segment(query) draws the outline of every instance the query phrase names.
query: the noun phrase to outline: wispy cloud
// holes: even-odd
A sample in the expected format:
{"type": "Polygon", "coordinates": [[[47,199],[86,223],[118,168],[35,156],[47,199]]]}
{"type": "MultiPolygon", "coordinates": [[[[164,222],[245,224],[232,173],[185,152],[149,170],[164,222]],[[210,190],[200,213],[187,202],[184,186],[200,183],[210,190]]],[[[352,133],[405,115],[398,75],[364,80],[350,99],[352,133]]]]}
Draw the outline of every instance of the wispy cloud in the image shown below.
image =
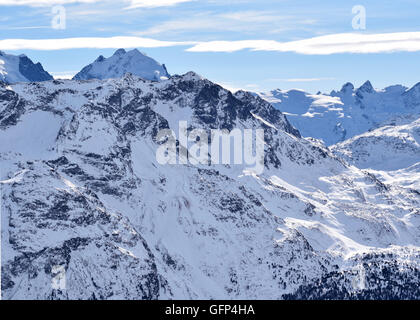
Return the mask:
{"type": "Polygon", "coordinates": [[[268,81],[281,82],[289,82],[293,83],[308,82],[313,82],[331,80],[335,80],[335,78],[329,77],[324,77],[322,78],[278,78],[268,79],[268,81]]]}
{"type": "Polygon", "coordinates": [[[241,11],[221,13],[207,12],[196,13],[185,18],[169,20],[158,24],[140,32],[137,32],[136,35],[151,35],[200,31],[201,32],[206,31],[213,32],[215,31],[249,33],[261,32],[268,33],[275,33],[296,28],[303,25],[315,24],[317,20],[300,20],[293,16],[289,16],[276,12],[250,10],[248,11],[241,11]]]}
{"type": "Polygon", "coordinates": [[[240,85],[230,82],[215,82],[217,83],[224,88],[234,93],[235,92],[242,90],[245,91],[258,91],[260,90],[260,86],[256,84],[250,84],[240,85]]]}
{"type": "Polygon", "coordinates": [[[102,0],[0,0],[0,6],[3,5],[3,6],[7,5],[8,6],[44,6],[59,5],[75,3],[94,3],[102,0]]]}
{"type": "Polygon", "coordinates": [[[343,34],[336,34],[311,38],[303,40],[284,42],[280,42],[273,40],[251,40],[229,41],[210,41],[206,42],[192,41],[163,41],[149,38],[139,37],[89,37],[79,38],[45,39],[36,40],[28,39],[8,39],[0,40],[0,48],[7,50],[19,50],[23,49],[44,50],[56,50],[80,48],[128,48],[141,47],[145,48],[179,46],[191,46],[185,51],[196,52],[232,52],[247,49],[255,51],[264,51],[293,52],[308,55],[324,55],[344,53],[357,53],[362,54],[396,52],[411,52],[420,51],[420,32],[404,32],[400,33],[372,34],[357,34],[353,33],[343,34]]]}
{"type": "MultiPolygon", "coordinates": [[[[78,3],[84,3],[107,2],[114,2],[110,0],[0,0],[0,5],[15,6],[43,6],[60,5],[78,3]]],[[[123,1],[129,3],[129,6],[125,9],[141,8],[147,8],[173,6],[181,3],[194,1],[196,0],[125,0],[123,1]]]]}
{"type": "Polygon", "coordinates": [[[282,21],[293,18],[295,17],[277,14],[275,11],[263,11],[249,10],[247,11],[240,11],[224,13],[220,14],[219,17],[224,18],[230,20],[250,23],[251,22],[272,22],[282,20],[282,21]]]}
{"type": "Polygon", "coordinates": [[[5,30],[22,30],[39,29],[44,29],[51,28],[51,26],[21,26],[19,27],[3,27],[0,29],[5,30]]]}
{"type": "Polygon", "coordinates": [[[322,36],[296,41],[282,42],[271,40],[251,40],[229,41],[218,41],[202,42],[186,50],[193,52],[232,52],[247,49],[258,51],[266,51],[293,52],[301,54],[314,55],[324,55],[344,53],[382,53],[404,51],[412,52],[416,51],[420,51],[420,32],[402,32],[398,33],[367,34],[359,33],[347,33],[322,36]]]}
{"type": "Polygon", "coordinates": [[[149,8],[158,7],[173,6],[182,3],[196,1],[194,0],[131,0],[131,5],[126,9],[141,8],[149,8]]]}
{"type": "Polygon", "coordinates": [[[78,71],[65,71],[61,72],[50,72],[50,73],[54,78],[55,79],[72,79],[74,76],[78,71]]]}
{"type": "Polygon", "coordinates": [[[0,40],[0,47],[4,50],[20,50],[24,49],[41,50],[58,50],[82,48],[149,48],[165,47],[187,45],[195,44],[195,42],[184,42],[162,41],[153,39],[137,37],[86,37],[82,38],[73,38],[51,39],[41,39],[37,40],[27,39],[8,39],[0,40]]]}

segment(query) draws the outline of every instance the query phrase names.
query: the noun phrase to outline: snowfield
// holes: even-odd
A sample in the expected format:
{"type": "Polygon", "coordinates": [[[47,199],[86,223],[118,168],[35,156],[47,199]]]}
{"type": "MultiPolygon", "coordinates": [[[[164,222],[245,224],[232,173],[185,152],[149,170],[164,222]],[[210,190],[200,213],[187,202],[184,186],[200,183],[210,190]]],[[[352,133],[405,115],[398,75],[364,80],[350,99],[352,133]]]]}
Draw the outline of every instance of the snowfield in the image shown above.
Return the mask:
{"type": "MultiPolygon", "coordinates": [[[[147,81],[130,74],[118,79],[81,81],[69,80],[0,86],[0,146],[2,203],[1,218],[2,298],[10,299],[420,299],[420,191],[418,183],[399,184],[391,171],[387,177],[358,168],[337,156],[339,152],[357,159],[343,147],[331,151],[317,140],[303,138],[282,113],[263,99],[242,91],[234,94],[192,72],[157,82],[147,81]],[[155,156],[159,143],[155,139],[158,130],[170,128],[177,132],[178,120],[188,121],[189,129],[265,129],[264,173],[258,175],[244,165],[159,165],[155,156]],[[58,267],[65,268],[65,287],[58,289],[52,285],[58,267]]],[[[325,98],[320,107],[342,105],[334,98],[325,98]]],[[[398,131],[416,132],[407,127],[398,131]]]]}
{"type": "MultiPolygon", "coordinates": [[[[334,152],[349,162],[360,168],[369,168],[387,171],[393,171],[402,169],[416,165],[420,162],[420,117],[414,121],[407,119],[399,124],[394,121],[393,123],[354,137],[331,147],[334,152]]],[[[401,122],[404,119],[397,119],[401,122]]]]}

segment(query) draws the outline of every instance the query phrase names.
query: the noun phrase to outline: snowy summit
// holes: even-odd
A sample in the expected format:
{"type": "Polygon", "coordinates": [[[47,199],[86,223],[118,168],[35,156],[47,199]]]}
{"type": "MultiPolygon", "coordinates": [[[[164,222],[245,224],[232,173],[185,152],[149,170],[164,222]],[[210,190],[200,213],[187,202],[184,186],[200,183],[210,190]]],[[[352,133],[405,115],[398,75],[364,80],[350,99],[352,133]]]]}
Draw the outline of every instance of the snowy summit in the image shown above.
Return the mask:
{"type": "Polygon", "coordinates": [[[81,71],[74,76],[73,80],[106,79],[115,78],[119,78],[123,76],[127,73],[131,73],[146,80],[151,80],[158,81],[166,79],[170,77],[164,64],[162,65],[153,59],[136,49],[127,52],[123,49],[118,49],[111,57],[106,58],[101,55],[92,63],[83,68],[81,71]]]}
{"type": "Polygon", "coordinates": [[[393,85],[381,90],[374,88],[370,81],[366,81],[362,86],[356,89],[352,83],[346,83],[340,91],[333,91],[329,94],[325,93],[311,94],[298,89],[286,90],[277,89],[267,93],[260,93],[259,95],[285,114],[293,126],[297,128],[303,136],[322,139],[326,145],[333,145],[382,126],[385,123],[398,116],[414,116],[420,114],[420,82],[410,89],[400,85],[393,85]]]}
{"type": "Polygon", "coordinates": [[[19,55],[19,56],[7,54],[0,50],[0,80],[7,83],[28,82],[46,81],[54,79],[49,73],[45,71],[40,63],[35,64],[25,55],[19,55]]]}

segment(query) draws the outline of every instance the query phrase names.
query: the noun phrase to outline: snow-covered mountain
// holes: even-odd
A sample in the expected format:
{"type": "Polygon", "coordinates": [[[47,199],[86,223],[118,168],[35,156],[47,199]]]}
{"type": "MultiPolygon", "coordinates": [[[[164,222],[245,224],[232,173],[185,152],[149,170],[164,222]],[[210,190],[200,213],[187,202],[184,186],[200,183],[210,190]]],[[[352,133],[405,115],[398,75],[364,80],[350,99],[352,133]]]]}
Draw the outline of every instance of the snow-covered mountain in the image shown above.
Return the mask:
{"type": "Polygon", "coordinates": [[[0,86],[0,126],[2,283],[3,299],[77,299],[161,299],[166,298],[303,299],[418,299],[420,295],[420,190],[382,182],[374,174],[346,164],[317,141],[302,138],[282,113],[260,98],[242,91],[233,94],[193,72],[158,82],[145,80],[129,74],[119,79],[82,81],[67,80],[0,86]],[[189,132],[195,128],[264,129],[264,171],[259,175],[242,165],[160,165],[154,156],[162,141],[155,139],[158,131],[165,128],[177,130],[178,120],[187,120],[189,132]]]}
{"type": "Polygon", "coordinates": [[[35,64],[25,55],[21,55],[17,56],[8,54],[0,50],[0,80],[7,83],[28,82],[43,81],[52,80],[53,78],[49,73],[44,70],[42,66],[39,62],[35,64]]]}
{"type": "Polygon", "coordinates": [[[333,152],[359,168],[369,168],[377,170],[392,171],[407,168],[420,163],[420,117],[414,120],[398,118],[387,125],[357,136],[331,147],[333,152]]]}
{"type": "Polygon", "coordinates": [[[76,80],[103,79],[119,78],[123,76],[127,73],[131,73],[144,79],[158,81],[166,79],[170,77],[165,66],[158,63],[158,62],[142,53],[136,49],[131,50],[127,52],[123,49],[118,49],[111,57],[105,58],[101,55],[92,63],[83,68],[80,72],[75,75],[73,79],[76,80]]]}
{"type": "Polygon", "coordinates": [[[331,146],[330,150],[338,156],[344,159],[349,163],[359,168],[363,168],[367,173],[375,176],[383,183],[387,185],[397,185],[418,197],[420,188],[420,117],[406,116],[395,118],[382,127],[354,137],[341,143],[331,146]]]}
{"type": "Polygon", "coordinates": [[[275,90],[268,93],[260,93],[259,95],[271,103],[277,108],[287,115],[290,122],[305,136],[323,140],[326,145],[331,145],[348,139],[372,129],[379,127],[385,122],[397,116],[412,115],[420,115],[420,83],[409,89],[400,85],[391,86],[381,90],[374,89],[371,83],[368,81],[356,90],[351,83],[345,84],[340,91],[333,91],[329,94],[310,94],[300,90],[275,90]]]}

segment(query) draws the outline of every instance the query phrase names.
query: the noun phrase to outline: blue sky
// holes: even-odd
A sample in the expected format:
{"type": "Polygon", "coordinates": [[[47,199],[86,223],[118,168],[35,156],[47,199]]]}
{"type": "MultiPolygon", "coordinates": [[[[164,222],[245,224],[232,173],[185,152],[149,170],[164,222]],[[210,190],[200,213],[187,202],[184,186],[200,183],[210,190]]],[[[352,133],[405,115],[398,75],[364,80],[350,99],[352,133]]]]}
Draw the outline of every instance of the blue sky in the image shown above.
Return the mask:
{"type": "Polygon", "coordinates": [[[420,0],[362,0],[358,1],[258,0],[125,0],[121,1],[95,0],[0,0],[0,49],[13,54],[25,53],[35,61],[40,61],[46,70],[56,75],[67,76],[74,74],[100,55],[109,56],[118,48],[134,46],[167,66],[169,72],[181,74],[193,70],[202,75],[229,88],[263,91],[279,88],[283,89],[300,88],[313,92],[340,89],[343,83],[350,81],[358,86],[369,79],[377,89],[396,83],[411,86],[420,81],[420,0]],[[352,26],[352,21],[356,14],[352,13],[354,5],[362,5],[366,10],[366,29],[355,30],[352,26]],[[53,8],[58,5],[63,6],[66,14],[65,29],[55,29],[50,26],[54,17],[53,8]],[[36,42],[30,40],[46,40],[36,42]]]}

